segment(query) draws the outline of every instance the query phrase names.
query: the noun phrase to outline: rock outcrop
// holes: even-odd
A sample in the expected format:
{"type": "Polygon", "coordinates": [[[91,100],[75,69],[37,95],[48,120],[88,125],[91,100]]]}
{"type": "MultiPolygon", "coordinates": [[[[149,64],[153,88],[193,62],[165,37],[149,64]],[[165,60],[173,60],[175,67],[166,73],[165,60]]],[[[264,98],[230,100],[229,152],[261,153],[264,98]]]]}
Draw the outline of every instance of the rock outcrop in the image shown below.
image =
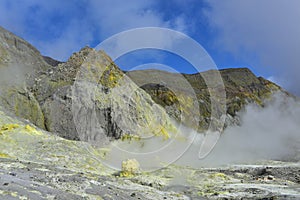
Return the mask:
{"type": "Polygon", "coordinates": [[[50,65],[52,66],[56,66],[61,63],[64,63],[60,61],[59,61],[47,56],[43,56],[44,61],[50,65]]]}
{"type": "Polygon", "coordinates": [[[147,134],[162,135],[162,132],[174,131],[175,129],[164,109],[155,103],[147,93],[135,85],[113,62],[103,51],[98,52],[93,49],[86,47],[77,53],[73,54],[67,62],[51,68],[47,72],[36,78],[43,81],[37,81],[33,88],[34,93],[42,106],[47,130],[58,133],[61,136],[68,139],[83,140],[92,142],[94,141],[105,140],[105,136],[112,138],[118,139],[125,134],[141,136],[147,134]]]}
{"type": "MultiPolygon", "coordinates": [[[[154,70],[143,70],[139,71],[131,71],[126,73],[132,80],[148,93],[150,94],[154,101],[164,107],[169,115],[186,125],[190,127],[191,118],[189,117],[195,115],[196,112],[200,113],[199,126],[198,125],[199,131],[207,130],[212,122],[211,115],[211,102],[209,90],[204,80],[204,76],[211,77],[211,71],[194,74],[178,74],[154,70]],[[183,76],[193,90],[188,91],[185,87],[181,86],[182,82],[177,80],[181,80],[183,76]],[[161,83],[151,84],[152,76],[159,80],[168,84],[161,83]],[[197,102],[197,105],[193,104],[193,100],[197,102]],[[146,82],[150,84],[142,84],[146,82]]],[[[277,85],[261,77],[256,77],[248,68],[239,68],[235,69],[225,69],[219,71],[223,81],[226,94],[226,116],[225,127],[231,124],[238,124],[237,112],[243,109],[246,104],[251,103],[255,103],[260,106],[263,106],[266,99],[271,98],[272,94],[279,91],[284,92],[284,90],[277,85]]]]}

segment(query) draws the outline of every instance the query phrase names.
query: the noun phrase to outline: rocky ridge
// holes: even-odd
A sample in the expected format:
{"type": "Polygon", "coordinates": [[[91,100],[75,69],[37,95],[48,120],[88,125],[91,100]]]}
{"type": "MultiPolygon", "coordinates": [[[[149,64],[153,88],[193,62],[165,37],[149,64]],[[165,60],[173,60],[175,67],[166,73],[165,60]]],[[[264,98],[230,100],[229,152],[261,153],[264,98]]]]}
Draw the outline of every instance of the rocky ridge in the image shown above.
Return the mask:
{"type": "MultiPolygon", "coordinates": [[[[191,127],[194,128],[198,128],[199,131],[204,131],[208,129],[211,122],[212,124],[211,113],[211,109],[212,103],[210,97],[209,89],[207,86],[203,77],[210,77],[211,71],[203,72],[195,74],[179,74],[156,70],[143,70],[139,71],[130,71],[126,73],[131,79],[143,88],[146,92],[150,94],[154,101],[164,107],[169,115],[186,125],[190,127],[191,117],[200,113],[200,117],[198,127],[191,127]],[[178,81],[182,78],[186,79],[192,90],[187,90],[186,87],[182,86],[182,82],[178,81]],[[147,79],[163,80],[162,83],[151,84],[147,79]],[[197,101],[197,107],[193,102],[197,101]],[[144,84],[145,82],[149,82],[149,84],[144,84]]],[[[226,95],[226,116],[225,127],[234,124],[238,124],[239,120],[236,114],[244,108],[248,103],[254,103],[260,106],[264,107],[264,101],[271,98],[273,94],[279,91],[288,94],[279,86],[261,77],[256,77],[248,68],[239,68],[235,69],[228,69],[220,70],[219,72],[222,78],[226,95]]]]}

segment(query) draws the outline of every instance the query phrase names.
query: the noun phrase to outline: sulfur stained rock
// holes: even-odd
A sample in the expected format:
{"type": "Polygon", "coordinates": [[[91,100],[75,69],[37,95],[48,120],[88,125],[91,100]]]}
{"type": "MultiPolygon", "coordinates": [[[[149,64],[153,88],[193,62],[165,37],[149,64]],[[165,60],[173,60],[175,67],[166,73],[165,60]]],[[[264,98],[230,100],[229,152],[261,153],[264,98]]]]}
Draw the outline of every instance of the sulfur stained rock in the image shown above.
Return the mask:
{"type": "MultiPolygon", "coordinates": [[[[139,70],[135,71],[130,71],[126,73],[131,79],[151,96],[154,101],[164,107],[168,114],[175,119],[189,127],[203,131],[207,130],[212,123],[212,128],[218,124],[214,124],[216,120],[211,117],[212,109],[211,95],[203,77],[211,78],[212,80],[214,70],[193,74],[179,74],[156,70],[139,70]],[[169,84],[154,83],[153,80],[160,80],[168,83],[169,84]],[[182,75],[187,82],[188,83],[183,85],[182,75]],[[194,119],[190,116],[195,116],[199,115],[199,119],[194,119]],[[187,85],[192,89],[188,90],[187,85]]],[[[226,93],[226,113],[223,113],[225,118],[225,128],[232,124],[239,124],[239,120],[236,114],[244,108],[247,103],[255,103],[260,106],[263,106],[264,101],[272,96],[277,91],[286,92],[277,85],[261,77],[256,77],[248,68],[238,68],[236,69],[225,69],[219,71],[224,85],[224,89],[226,93]]],[[[221,87],[216,86],[215,90],[222,89],[221,87]]],[[[221,108],[216,108],[217,110],[221,110],[221,108]]]]}
{"type": "Polygon", "coordinates": [[[44,118],[39,103],[30,89],[34,82],[34,78],[38,73],[40,71],[46,70],[49,66],[43,59],[38,50],[31,45],[29,43],[0,27],[0,72],[1,76],[0,83],[0,104],[13,114],[30,121],[41,128],[44,128],[44,118]]]}
{"type": "Polygon", "coordinates": [[[44,123],[44,116],[41,109],[39,104],[32,93],[25,88],[21,88],[17,86],[15,87],[11,87],[7,89],[3,89],[2,91],[2,95],[0,97],[0,101],[4,107],[13,113],[17,116],[28,120],[33,123],[37,126],[44,129],[45,128],[44,123]]]}
{"type": "Polygon", "coordinates": [[[105,142],[110,139],[118,139],[125,135],[140,135],[147,134],[165,137],[176,130],[164,109],[153,101],[149,95],[126,76],[113,62],[110,57],[102,51],[97,52],[96,50],[86,47],[81,50],[80,52],[74,53],[66,63],[61,63],[43,73],[35,79],[44,81],[36,81],[32,89],[36,97],[42,108],[45,120],[45,126],[47,130],[58,134],[58,135],[67,139],[88,141],[96,145],[105,142]]]}
{"type": "Polygon", "coordinates": [[[122,161],[122,170],[120,174],[121,177],[129,177],[135,175],[140,172],[140,167],[139,162],[135,159],[126,159],[128,160],[122,161]]]}

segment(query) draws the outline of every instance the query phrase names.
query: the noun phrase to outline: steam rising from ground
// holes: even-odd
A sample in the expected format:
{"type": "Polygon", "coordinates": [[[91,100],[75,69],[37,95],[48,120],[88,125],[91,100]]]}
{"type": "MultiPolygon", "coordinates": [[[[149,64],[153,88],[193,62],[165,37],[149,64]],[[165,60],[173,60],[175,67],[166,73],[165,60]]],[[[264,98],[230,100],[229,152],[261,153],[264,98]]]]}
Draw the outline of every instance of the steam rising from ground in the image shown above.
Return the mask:
{"type": "Polygon", "coordinates": [[[228,127],[222,135],[220,139],[210,155],[200,161],[196,159],[198,143],[194,143],[191,148],[182,158],[179,162],[181,165],[185,163],[193,166],[212,165],[251,162],[266,159],[291,160],[300,160],[300,103],[291,98],[281,94],[276,94],[272,101],[266,103],[266,107],[262,108],[252,104],[247,105],[245,110],[239,113],[241,121],[241,126],[236,126],[228,127]]]}
{"type": "MultiPolygon", "coordinates": [[[[161,163],[170,164],[163,159],[173,157],[179,151],[184,151],[184,153],[176,163],[180,165],[193,167],[212,166],[250,162],[269,159],[288,160],[300,160],[300,103],[292,98],[282,94],[277,94],[271,101],[267,102],[264,108],[251,104],[247,105],[244,111],[238,114],[241,121],[241,125],[228,127],[221,136],[217,144],[211,153],[205,159],[198,159],[199,150],[204,137],[204,135],[181,126],[179,136],[172,141],[172,148],[167,148],[156,155],[157,160],[161,163]],[[184,148],[189,144],[192,144],[186,152],[184,148]]],[[[151,149],[158,149],[162,143],[157,140],[149,140],[140,145],[139,141],[129,144],[126,148],[126,143],[122,143],[121,147],[130,150],[134,145],[135,153],[130,154],[132,158],[147,157],[147,154],[138,154],[139,151],[144,153],[151,149]]],[[[147,167],[156,162],[151,159],[148,160],[144,159],[141,164],[141,166],[147,167]]],[[[115,151],[107,158],[110,160],[119,160],[120,158],[115,151]]]]}

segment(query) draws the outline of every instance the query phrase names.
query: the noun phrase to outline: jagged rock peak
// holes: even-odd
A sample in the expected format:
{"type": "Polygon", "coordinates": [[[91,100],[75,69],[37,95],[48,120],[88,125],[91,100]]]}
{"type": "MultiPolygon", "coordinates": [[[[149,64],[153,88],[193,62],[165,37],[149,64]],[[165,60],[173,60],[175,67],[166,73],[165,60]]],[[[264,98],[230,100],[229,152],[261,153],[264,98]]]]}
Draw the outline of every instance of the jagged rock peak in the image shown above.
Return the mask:
{"type": "Polygon", "coordinates": [[[88,57],[88,55],[92,53],[96,53],[102,57],[110,62],[114,62],[111,59],[103,50],[97,51],[95,49],[88,46],[86,46],[79,50],[79,51],[72,54],[65,64],[69,65],[73,65],[71,66],[79,68],[88,57]]]}
{"type": "Polygon", "coordinates": [[[95,49],[91,48],[87,46],[83,48],[80,51],[73,53],[67,61],[66,64],[67,64],[75,66],[81,66],[81,65],[87,57],[91,52],[95,51],[95,49]]]}

